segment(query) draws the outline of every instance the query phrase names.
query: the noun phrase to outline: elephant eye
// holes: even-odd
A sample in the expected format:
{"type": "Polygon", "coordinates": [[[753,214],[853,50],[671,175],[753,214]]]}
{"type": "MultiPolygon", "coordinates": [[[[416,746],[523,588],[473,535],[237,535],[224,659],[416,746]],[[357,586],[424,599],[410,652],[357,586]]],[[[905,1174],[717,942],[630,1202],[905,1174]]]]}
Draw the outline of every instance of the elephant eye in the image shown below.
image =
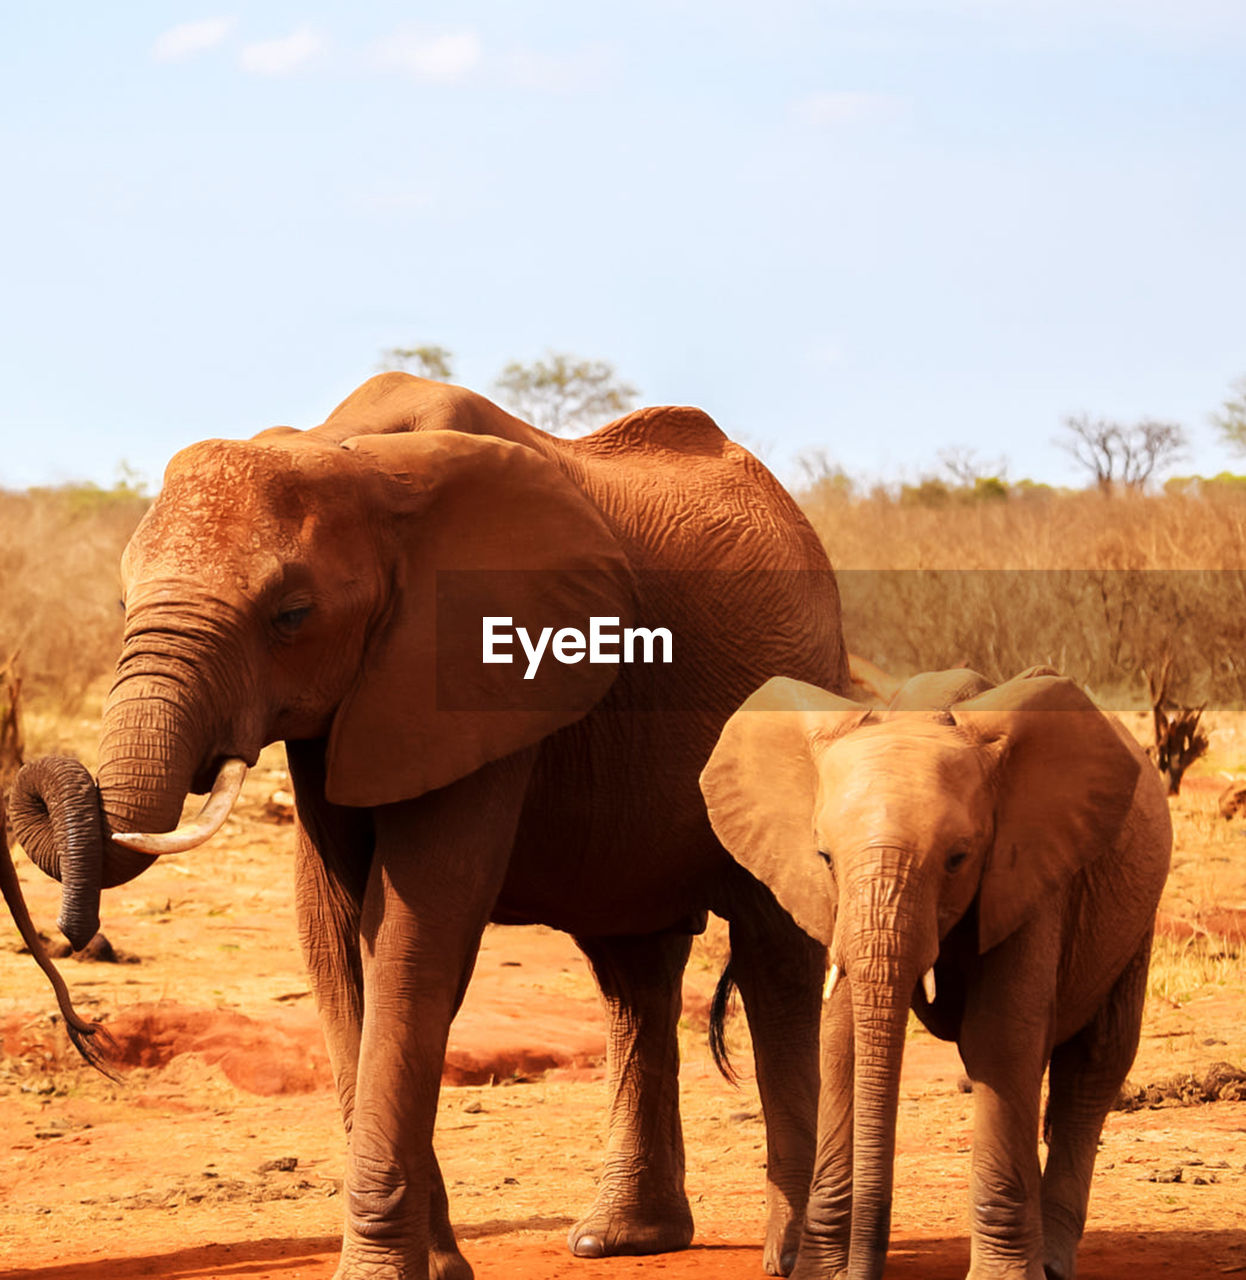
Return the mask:
{"type": "Polygon", "coordinates": [[[963,850],[958,850],[951,853],[947,858],[945,864],[945,868],[948,874],[955,874],[964,864],[968,857],[967,851],[963,850]]]}
{"type": "Polygon", "coordinates": [[[292,634],[298,631],[311,612],[311,605],[298,605],[281,610],[276,616],[276,625],[282,631],[288,634],[292,634]]]}

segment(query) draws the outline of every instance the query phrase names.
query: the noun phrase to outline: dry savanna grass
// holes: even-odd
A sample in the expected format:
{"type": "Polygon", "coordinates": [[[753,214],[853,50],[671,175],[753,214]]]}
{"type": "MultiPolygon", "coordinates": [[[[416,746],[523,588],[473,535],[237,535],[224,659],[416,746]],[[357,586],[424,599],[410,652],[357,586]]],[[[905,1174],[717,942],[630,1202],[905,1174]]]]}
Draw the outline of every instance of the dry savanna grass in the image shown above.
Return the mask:
{"type": "MultiPolygon", "coordinates": [[[[110,672],[120,643],[119,566],[121,552],[148,503],[133,487],[122,484],[109,491],[82,485],[26,492],[0,492],[0,667],[14,654],[27,708],[72,711],[79,707],[89,688],[110,672]]],[[[27,753],[39,744],[27,727],[27,753]]]]}
{"type": "Polygon", "coordinates": [[[1246,498],[1232,493],[1143,495],[1126,493],[1105,496],[1096,491],[1047,491],[1000,500],[966,500],[931,506],[899,499],[887,492],[856,499],[830,485],[816,484],[797,493],[801,505],[827,545],[838,569],[977,570],[1246,570],[1246,498]]]}
{"type": "Polygon", "coordinates": [[[1057,667],[1118,708],[1145,705],[1145,670],[1156,670],[1168,655],[1174,660],[1170,694],[1187,705],[1246,706],[1246,501],[1231,493],[1152,496],[1053,493],[927,506],[882,493],[856,500],[824,481],[798,495],[839,572],[848,648],[899,676],[966,663],[999,680],[1039,662],[1057,667]]]}

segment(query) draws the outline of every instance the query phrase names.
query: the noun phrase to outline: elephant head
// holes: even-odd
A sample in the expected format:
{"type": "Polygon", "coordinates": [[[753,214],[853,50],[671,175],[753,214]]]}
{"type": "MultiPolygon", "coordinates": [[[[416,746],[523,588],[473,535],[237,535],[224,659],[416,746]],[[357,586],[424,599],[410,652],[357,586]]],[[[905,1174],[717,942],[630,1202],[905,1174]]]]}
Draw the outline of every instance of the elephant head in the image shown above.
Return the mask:
{"type": "MultiPolygon", "coordinates": [[[[841,975],[848,985],[854,1031],[853,1202],[850,1275],[880,1276],[888,1237],[899,1077],[908,1010],[916,998],[935,1003],[934,967],[943,938],[975,908],[977,952],[988,953],[1021,927],[1090,861],[1110,849],[1131,803],[1140,766],[1113,725],[1071,681],[1037,670],[944,709],[875,712],[799,682],[774,678],[729,719],[701,780],[714,830],[728,851],[766,885],[802,928],[829,948],[828,997],[841,975]]],[[[927,693],[949,685],[937,679],[927,683],[927,693]]]]}
{"type": "Polygon", "coordinates": [[[247,441],[211,440],[174,457],[160,493],[123,554],[125,638],[103,719],[97,792],[69,762],[37,761],[19,777],[13,832],[36,861],[64,884],[61,924],[77,946],[97,928],[99,891],[134,877],[159,853],[192,847],[220,826],[263,745],[276,740],[324,740],[328,801],[358,807],[421,796],[533,742],[584,714],[604,693],[618,668],[585,664],[543,669],[527,684],[523,666],[482,663],[481,617],[505,615],[528,627],[585,627],[593,614],[633,620],[633,586],[629,564],[602,516],[551,458],[524,438],[538,434],[478,396],[392,374],[364,385],[318,430],[276,428],[247,441]],[[213,792],[201,818],[175,831],[188,793],[213,792]]]}

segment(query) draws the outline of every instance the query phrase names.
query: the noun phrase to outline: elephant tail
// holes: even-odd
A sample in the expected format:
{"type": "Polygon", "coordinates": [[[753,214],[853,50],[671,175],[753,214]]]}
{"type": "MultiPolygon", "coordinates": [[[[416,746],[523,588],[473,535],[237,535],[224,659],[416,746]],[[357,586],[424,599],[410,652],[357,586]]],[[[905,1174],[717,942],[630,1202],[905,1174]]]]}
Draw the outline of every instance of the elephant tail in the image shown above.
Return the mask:
{"type": "Polygon", "coordinates": [[[725,1035],[725,1026],[732,994],[737,987],[732,971],[732,961],[729,955],[716,987],[710,1008],[709,1025],[709,1045],[713,1061],[724,1078],[733,1085],[738,1085],[739,1078],[731,1063],[725,1035]]]}

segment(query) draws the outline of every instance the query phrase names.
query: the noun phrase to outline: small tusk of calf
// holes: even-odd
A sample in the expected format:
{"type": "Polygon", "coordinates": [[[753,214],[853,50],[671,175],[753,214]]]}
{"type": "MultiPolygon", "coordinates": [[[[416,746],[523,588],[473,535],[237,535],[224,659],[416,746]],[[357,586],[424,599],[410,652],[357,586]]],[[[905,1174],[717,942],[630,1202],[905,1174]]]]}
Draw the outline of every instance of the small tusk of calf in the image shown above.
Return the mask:
{"type": "Polygon", "coordinates": [[[827,974],[823,991],[823,999],[828,1000],[831,996],[841,976],[841,972],[837,964],[832,964],[827,974]]]}
{"type": "Polygon", "coordinates": [[[924,975],[922,981],[923,988],[927,1002],[931,1005],[935,1004],[936,994],[936,988],[934,967],[932,966],[924,975]]]}
{"type": "Polygon", "coordinates": [[[171,832],[154,834],[138,833],[114,833],[112,838],[119,844],[139,852],[156,855],[187,851],[200,845],[217,832],[226,820],[239,794],[248,769],[246,762],[238,758],[228,758],[221,764],[210,794],[198,815],[171,832]]]}

